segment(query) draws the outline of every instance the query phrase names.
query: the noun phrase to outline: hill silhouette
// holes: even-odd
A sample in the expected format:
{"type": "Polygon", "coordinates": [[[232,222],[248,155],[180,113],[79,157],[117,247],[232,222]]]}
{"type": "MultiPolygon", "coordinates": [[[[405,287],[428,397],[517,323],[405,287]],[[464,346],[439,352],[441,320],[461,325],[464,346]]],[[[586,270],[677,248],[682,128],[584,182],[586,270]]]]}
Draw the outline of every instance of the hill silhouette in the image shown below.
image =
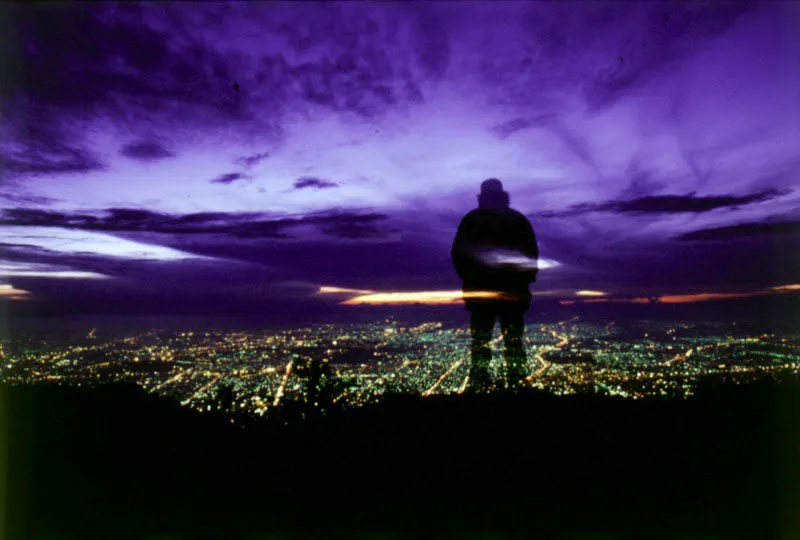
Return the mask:
{"type": "Polygon", "coordinates": [[[796,380],[778,384],[764,380],[747,385],[705,385],[692,399],[635,401],[588,395],[560,397],[534,391],[517,395],[455,396],[391,396],[372,406],[303,421],[289,409],[283,418],[262,421],[218,413],[203,415],[124,383],[83,389],[56,386],[0,387],[6,416],[7,538],[666,538],[788,538],[799,531],[797,520],[800,450],[800,383],[796,380]]]}

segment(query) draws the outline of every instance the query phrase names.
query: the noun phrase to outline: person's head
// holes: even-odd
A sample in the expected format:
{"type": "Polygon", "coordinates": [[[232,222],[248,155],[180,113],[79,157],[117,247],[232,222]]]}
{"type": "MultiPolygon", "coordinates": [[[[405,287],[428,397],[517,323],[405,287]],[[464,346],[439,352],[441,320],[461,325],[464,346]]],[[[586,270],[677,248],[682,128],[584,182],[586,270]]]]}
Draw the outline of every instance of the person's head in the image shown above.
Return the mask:
{"type": "Polygon", "coordinates": [[[494,178],[490,178],[481,183],[481,191],[478,197],[479,208],[494,209],[501,209],[508,208],[510,203],[510,198],[508,193],[504,191],[501,181],[494,178]]]}

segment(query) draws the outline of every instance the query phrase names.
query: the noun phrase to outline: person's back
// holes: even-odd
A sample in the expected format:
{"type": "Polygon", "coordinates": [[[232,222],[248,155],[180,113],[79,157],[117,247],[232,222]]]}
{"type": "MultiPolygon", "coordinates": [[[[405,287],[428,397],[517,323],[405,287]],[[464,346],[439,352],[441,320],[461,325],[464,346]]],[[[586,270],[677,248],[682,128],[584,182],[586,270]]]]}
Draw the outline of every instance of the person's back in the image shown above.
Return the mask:
{"type": "Polygon", "coordinates": [[[454,266],[463,283],[464,291],[487,290],[522,294],[521,300],[530,300],[528,284],[535,281],[538,270],[535,265],[538,258],[538,246],[531,223],[524,215],[510,207],[508,194],[502,190],[502,185],[499,180],[489,179],[482,184],[479,199],[479,207],[466,214],[459,225],[451,253],[454,266]],[[527,258],[528,265],[519,264],[527,258]]]}
{"type": "Polygon", "coordinates": [[[509,197],[499,180],[489,179],[482,183],[478,208],[471,211],[461,220],[451,251],[452,260],[465,292],[476,291],[490,291],[500,293],[502,297],[493,299],[465,297],[465,304],[471,315],[470,325],[473,337],[471,378],[480,388],[488,385],[488,363],[492,355],[488,347],[495,321],[499,316],[505,339],[505,348],[510,384],[514,385],[520,382],[525,361],[522,337],[524,330],[524,315],[530,306],[531,296],[528,289],[529,283],[536,281],[538,252],[538,246],[532,226],[526,217],[509,206],[509,197]]]}
{"type": "Polygon", "coordinates": [[[525,292],[530,282],[535,281],[536,275],[536,268],[520,268],[515,264],[514,253],[519,257],[525,256],[534,261],[538,256],[537,246],[531,224],[524,215],[510,208],[478,208],[468,213],[462,220],[454,243],[452,256],[456,270],[463,282],[465,291],[486,290],[509,292],[525,292]]]}

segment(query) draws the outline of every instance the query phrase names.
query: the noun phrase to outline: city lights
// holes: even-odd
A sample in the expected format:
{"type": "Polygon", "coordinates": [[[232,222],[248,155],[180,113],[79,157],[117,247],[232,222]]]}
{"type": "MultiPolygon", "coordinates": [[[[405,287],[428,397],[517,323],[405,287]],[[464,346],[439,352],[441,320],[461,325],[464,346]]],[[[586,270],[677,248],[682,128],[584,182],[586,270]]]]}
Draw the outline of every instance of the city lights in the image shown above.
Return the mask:
{"type": "MultiPolygon", "coordinates": [[[[12,384],[51,383],[77,385],[94,385],[109,382],[132,382],[152,393],[171,398],[201,413],[222,408],[259,416],[272,413],[288,403],[303,403],[321,407],[324,401],[344,407],[360,407],[390,394],[433,395],[465,393],[469,386],[471,336],[467,327],[432,322],[407,327],[389,319],[371,324],[327,324],[310,327],[254,332],[209,331],[189,332],[159,330],[108,339],[103,329],[86,328],[67,346],[35,344],[23,341],[1,342],[0,380],[12,384]]],[[[633,327],[612,322],[602,324],[584,323],[575,317],[555,324],[528,324],[523,339],[527,357],[525,386],[561,395],[589,392],[629,399],[690,397],[700,381],[710,377],[744,383],[756,373],[779,377],[800,371],[800,335],[748,333],[735,325],[640,322],[633,327]]],[[[489,344],[494,356],[489,367],[496,389],[504,389],[503,335],[498,331],[489,344]]]]}

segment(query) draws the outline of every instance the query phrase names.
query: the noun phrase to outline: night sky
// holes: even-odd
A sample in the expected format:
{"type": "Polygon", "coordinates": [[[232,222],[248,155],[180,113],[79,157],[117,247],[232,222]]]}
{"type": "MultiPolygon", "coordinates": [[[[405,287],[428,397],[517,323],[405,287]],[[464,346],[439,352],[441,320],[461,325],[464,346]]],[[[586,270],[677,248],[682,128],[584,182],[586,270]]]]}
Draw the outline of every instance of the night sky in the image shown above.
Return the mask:
{"type": "Polygon", "coordinates": [[[379,3],[150,3],[2,6],[0,68],[0,305],[30,313],[272,312],[289,318],[323,308],[349,312],[361,308],[339,303],[368,292],[456,291],[461,285],[449,261],[450,247],[460,218],[475,206],[481,180],[501,178],[513,206],[532,220],[543,264],[533,296],[556,300],[701,301],[719,295],[786,295],[800,282],[800,196],[800,3],[513,2],[379,3]],[[319,293],[322,286],[362,291],[319,293]]]}

